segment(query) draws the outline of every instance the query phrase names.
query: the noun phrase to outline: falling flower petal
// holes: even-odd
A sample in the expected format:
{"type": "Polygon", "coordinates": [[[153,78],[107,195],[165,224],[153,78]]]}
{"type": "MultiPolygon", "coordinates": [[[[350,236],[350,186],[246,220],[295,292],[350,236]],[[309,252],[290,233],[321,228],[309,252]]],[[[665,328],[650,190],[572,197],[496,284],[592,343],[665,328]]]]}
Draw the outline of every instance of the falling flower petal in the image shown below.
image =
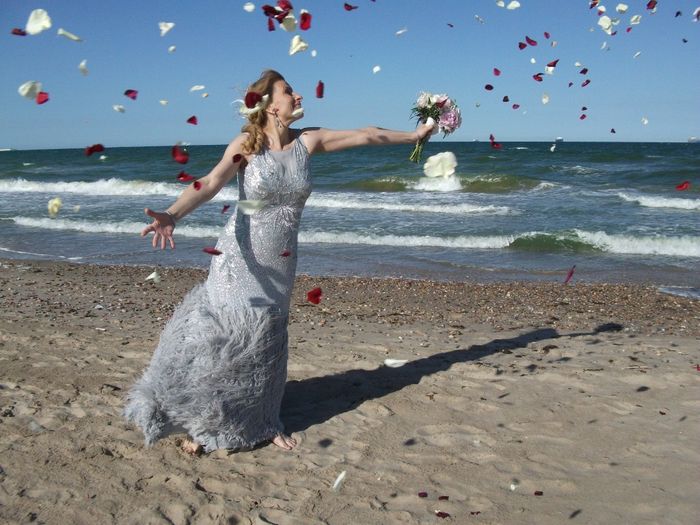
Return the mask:
{"type": "Polygon", "coordinates": [[[17,36],[27,36],[27,32],[24,30],[20,28],[14,28],[11,30],[11,34],[17,36]]]}
{"type": "Polygon", "coordinates": [[[418,497],[422,498],[426,498],[428,495],[428,493],[423,491],[418,493],[418,497]]]}
{"type": "Polygon", "coordinates": [[[579,118],[581,120],[585,120],[587,117],[587,115],[585,114],[581,114],[579,118]]]}
{"type": "Polygon", "coordinates": [[[36,99],[39,92],[41,92],[42,87],[42,83],[37,81],[28,81],[23,84],[18,88],[18,92],[21,96],[32,99],[36,99]]]}
{"type": "Polygon", "coordinates": [[[552,68],[556,67],[559,61],[559,59],[555,59],[547,64],[547,66],[552,68]]]}
{"type": "Polygon", "coordinates": [[[307,292],[307,300],[313,304],[319,304],[321,300],[322,294],[322,289],[319,287],[317,287],[307,292]]]}
{"type": "Polygon", "coordinates": [[[59,28],[57,31],[57,35],[66,37],[67,39],[78,42],[83,42],[82,38],[81,38],[74,34],[63,29],[64,28],[59,28]]]}
{"type": "Polygon", "coordinates": [[[319,80],[317,85],[316,88],[316,97],[319,98],[323,98],[324,96],[324,84],[323,82],[319,80]]]}
{"type": "Polygon", "coordinates": [[[484,87],[485,90],[490,91],[494,89],[492,85],[490,84],[486,84],[484,87]]]}
{"type": "Polygon", "coordinates": [[[551,43],[551,47],[556,47],[558,45],[558,41],[554,40],[552,40],[551,43]]]}
{"type": "Polygon", "coordinates": [[[193,85],[190,89],[189,91],[192,92],[200,91],[205,89],[207,87],[204,85],[193,85]]]}
{"type": "Polygon", "coordinates": [[[174,45],[172,45],[168,47],[167,52],[171,54],[175,52],[176,48],[176,46],[174,45]]]}
{"type": "Polygon", "coordinates": [[[149,276],[145,278],[145,281],[151,280],[156,284],[160,282],[161,278],[160,274],[156,271],[152,272],[149,276]]]}
{"type": "Polygon", "coordinates": [[[168,105],[169,101],[165,99],[161,99],[160,101],[159,99],[159,103],[163,106],[164,106],[168,105]]]}
{"type": "Polygon", "coordinates": [[[526,48],[527,46],[528,45],[522,42],[519,42],[518,45],[519,49],[522,50],[526,48]]]}
{"type": "Polygon", "coordinates": [[[431,156],[427,159],[423,167],[423,171],[426,177],[448,177],[454,174],[457,164],[456,156],[451,152],[442,152],[431,156]]]}
{"type": "Polygon", "coordinates": [[[350,11],[354,10],[358,8],[358,6],[354,6],[348,3],[344,3],[344,8],[346,11],[350,11]]]}
{"type": "Polygon", "coordinates": [[[585,75],[588,73],[588,68],[582,68],[579,72],[580,74],[585,75]]]}
{"type": "Polygon", "coordinates": [[[50,218],[55,218],[58,214],[62,206],[62,202],[59,196],[49,200],[47,207],[50,218]]]}
{"type": "Polygon", "coordinates": [[[642,15],[635,15],[631,17],[630,21],[630,25],[638,25],[640,22],[642,17],[640,16],[642,15]]]}
{"type": "Polygon", "coordinates": [[[312,16],[309,12],[305,10],[301,10],[300,15],[300,21],[299,26],[300,30],[304,30],[305,31],[309,29],[310,29],[311,25],[312,16]]]}
{"type": "Polygon", "coordinates": [[[569,270],[565,279],[564,284],[568,284],[569,282],[572,278],[574,274],[576,267],[576,265],[573,265],[571,269],[569,270]]]}
{"type": "Polygon", "coordinates": [[[196,179],[193,183],[193,188],[197,191],[199,191],[201,188],[201,182],[197,180],[196,179]]]}
{"type": "MultiPolygon", "coordinates": [[[[341,486],[346,476],[346,472],[344,469],[337,477],[332,486],[332,490],[337,491],[341,486]]],[[[314,303],[317,304],[319,303],[314,303]]]]}
{"type": "Polygon", "coordinates": [[[100,144],[95,144],[85,148],[85,155],[90,157],[93,153],[97,153],[105,151],[104,145],[100,144]]]}
{"type": "Polygon", "coordinates": [[[37,95],[36,99],[36,103],[40,105],[41,105],[49,101],[49,94],[48,92],[40,91],[37,95]]]}
{"type": "Polygon", "coordinates": [[[401,36],[402,35],[408,31],[408,29],[404,27],[405,28],[399,29],[401,30],[396,31],[395,35],[397,36],[401,36]]]}
{"type": "Polygon", "coordinates": [[[160,31],[160,36],[162,37],[170,31],[175,25],[175,23],[167,22],[159,22],[158,24],[160,31]]]}
{"type": "Polygon", "coordinates": [[[395,359],[385,359],[384,361],[384,365],[391,368],[396,368],[404,366],[408,361],[409,360],[395,359]]]}
{"type": "Polygon", "coordinates": [[[604,32],[605,32],[609,35],[611,35],[613,30],[612,29],[613,26],[611,18],[607,16],[601,16],[598,21],[598,24],[604,32]]]}
{"type": "Polygon", "coordinates": [[[117,104],[112,106],[115,112],[124,113],[125,111],[125,107],[122,105],[117,104]]]}
{"type": "Polygon", "coordinates": [[[89,72],[87,66],[87,60],[85,59],[83,60],[82,60],[78,66],[79,71],[80,71],[83,76],[87,76],[89,72]]]}
{"type": "Polygon", "coordinates": [[[550,37],[550,33],[546,31],[544,33],[544,37],[547,39],[551,38],[550,37]]]}
{"type": "Polygon", "coordinates": [[[485,22],[485,20],[481,17],[478,15],[474,15],[475,20],[481,24],[484,24],[485,22]]]}
{"type": "Polygon", "coordinates": [[[248,2],[243,5],[243,8],[246,12],[251,13],[255,10],[255,6],[252,2],[248,2]]]}
{"type": "Polygon", "coordinates": [[[243,158],[242,154],[238,153],[234,155],[232,160],[233,160],[234,163],[239,163],[242,159],[243,158]]]}
{"type": "Polygon", "coordinates": [[[550,152],[552,152],[553,153],[556,149],[556,143],[550,146],[550,152]]]}
{"type": "Polygon", "coordinates": [[[501,71],[497,68],[493,68],[493,72],[494,76],[499,76],[501,75],[501,71]]]}
{"type": "Polygon", "coordinates": [[[189,153],[185,150],[181,149],[178,145],[174,145],[171,151],[172,158],[177,162],[181,164],[186,164],[189,159],[189,153]]]}
{"type": "Polygon", "coordinates": [[[220,255],[224,252],[222,252],[214,247],[204,247],[202,251],[206,253],[215,256],[220,255]]]}
{"type": "Polygon", "coordinates": [[[375,65],[372,69],[373,74],[375,74],[381,71],[381,67],[379,65],[375,65]]]}
{"type": "Polygon", "coordinates": [[[533,79],[538,82],[542,82],[543,80],[542,73],[537,73],[532,76],[533,79]]]}
{"type": "Polygon", "coordinates": [[[506,9],[510,10],[514,10],[520,7],[522,5],[517,0],[513,0],[507,4],[506,9]]]}
{"type": "Polygon", "coordinates": [[[530,60],[531,65],[532,64],[536,64],[536,60],[533,56],[530,60]]]}
{"type": "Polygon", "coordinates": [[[636,52],[633,56],[633,58],[637,58],[641,55],[641,51],[636,52]]]}
{"type": "Polygon", "coordinates": [[[616,132],[615,128],[611,128],[610,133],[612,134],[616,134],[616,132]]]}
{"type": "Polygon", "coordinates": [[[657,1],[655,0],[651,0],[647,3],[646,8],[649,10],[654,10],[657,5],[657,1]]]}
{"type": "Polygon", "coordinates": [[[520,108],[520,105],[516,103],[512,105],[512,109],[516,110],[520,108]]]}
{"type": "Polygon", "coordinates": [[[507,95],[503,97],[502,101],[505,103],[509,102],[510,100],[508,95],[507,95]]]}
{"type": "Polygon", "coordinates": [[[680,191],[684,191],[689,189],[691,184],[690,181],[684,181],[675,187],[676,190],[680,191]]]}
{"type": "Polygon", "coordinates": [[[288,250],[284,250],[280,255],[282,257],[289,257],[291,254],[292,253],[288,250]]]}
{"type": "Polygon", "coordinates": [[[225,214],[230,208],[230,205],[226,204],[222,206],[221,214],[225,214]]]}
{"type": "Polygon", "coordinates": [[[581,87],[585,87],[591,83],[590,79],[586,79],[581,85],[581,87]]]}
{"type": "Polygon", "coordinates": [[[586,111],[589,109],[585,106],[582,106],[581,111],[586,111]]]}
{"type": "Polygon", "coordinates": [[[299,35],[294,35],[291,41],[290,45],[289,54],[290,56],[302,51],[304,51],[308,48],[308,44],[303,41],[299,35]]]}
{"type": "Polygon", "coordinates": [[[124,95],[133,100],[136,100],[138,95],[138,91],[133,89],[127,89],[124,93],[124,95]]]}
{"type": "Polygon", "coordinates": [[[649,121],[648,118],[644,117],[641,120],[641,121],[643,125],[647,125],[649,121]]]}
{"type": "Polygon", "coordinates": [[[52,24],[51,18],[45,10],[41,9],[36,9],[31,12],[25,27],[26,33],[30,35],[36,35],[47,29],[51,28],[52,24]]]}
{"type": "Polygon", "coordinates": [[[629,6],[625,4],[621,3],[619,3],[615,8],[618,13],[623,14],[628,11],[629,6]]]}
{"type": "Polygon", "coordinates": [[[186,122],[193,125],[197,125],[198,124],[198,120],[196,116],[192,115],[194,116],[189,117],[186,122]]]}
{"type": "Polygon", "coordinates": [[[550,96],[546,93],[544,93],[541,98],[542,104],[548,104],[550,100],[550,96]]]}
{"type": "Polygon", "coordinates": [[[250,215],[254,214],[265,207],[265,201],[261,200],[239,200],[237,206],[238,210],[245,215],[250,215]]]}
{"type": "Polygon", "coordinates": [[[536,41],[528,36],[527,37],[526,35],[525,40],[530,46],[537,46],[537,41],[536,41]]]}
{"type": "Polygon", "coordinates": [[[290,12],[282,21],[280,25],[283,30],[289,32],[293,32],[296,30],[297,24],[294,14],[290,12]]]}
{"type": "Polygon", "coordinates": [[[503,8],[505,7],[505,3],[504,0],[497,0],[496,3],[497,6],[501,8],[503,8]]]}

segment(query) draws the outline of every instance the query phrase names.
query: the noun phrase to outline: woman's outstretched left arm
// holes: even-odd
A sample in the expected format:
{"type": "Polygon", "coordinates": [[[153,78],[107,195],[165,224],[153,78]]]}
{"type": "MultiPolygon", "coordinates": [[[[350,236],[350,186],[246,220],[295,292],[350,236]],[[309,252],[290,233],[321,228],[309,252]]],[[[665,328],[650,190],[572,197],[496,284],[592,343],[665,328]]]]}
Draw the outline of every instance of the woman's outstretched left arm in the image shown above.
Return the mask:
{"type": "Polygon", "coordinates": [[[352,130],[333,130],[322,128],[305,128],[301,134],[310,153],[332,152],[360,146],[377,145],[410,144],[415,143],[430,135],[435,125],[420,124],[413,132],[396,131],[375,127],[369,127],[352,130]]]}

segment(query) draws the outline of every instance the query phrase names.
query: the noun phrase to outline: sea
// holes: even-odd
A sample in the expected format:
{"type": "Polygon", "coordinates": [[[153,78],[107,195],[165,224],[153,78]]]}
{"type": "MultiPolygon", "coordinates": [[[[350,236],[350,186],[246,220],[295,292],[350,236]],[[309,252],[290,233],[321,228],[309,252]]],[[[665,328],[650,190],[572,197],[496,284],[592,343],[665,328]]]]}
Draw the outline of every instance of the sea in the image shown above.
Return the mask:
{"type": "MultiPolygon", "coordinates": [[[[649,283],[676,294],[700,298],[700,144],[684,143],[564,143],[502,143],[502,149],[493,149],[488,142],[432,142],[424,149],[424,158],[447,150],[455,154],[458,164],[454,176],[425,178],[422,165],[408,162],[411,146],[366,147],[315,156],[310,159],[314,189],[304,211],[300,232],[298,272],[311,275],[398,277],[447,281],[565,281],[573,268],[572,282],[649,283]],[[676,188],[686,180],[690,183],[685,191],[676,188]]],[[[237,187],[235,180],[176,226],[176,250],[156,250],[139,233],[148,222],[143,208],[166,209],[184,188],[176,178],[181,169],[201,178],[220,160],[225,146],[187,146],[191,161],[184,167],[172,160],[170,147],[121,147],[87,156],[83,149],[0,151],[0,258],[73,261],[77,263],[139,265],[154,267],[208,267],[211,257],[201,249],[214,244],[225,223],[236,213],[237,187]],[[63,204],[55,218],[48,215],[47,203],[58,196],[63,204]]]]}

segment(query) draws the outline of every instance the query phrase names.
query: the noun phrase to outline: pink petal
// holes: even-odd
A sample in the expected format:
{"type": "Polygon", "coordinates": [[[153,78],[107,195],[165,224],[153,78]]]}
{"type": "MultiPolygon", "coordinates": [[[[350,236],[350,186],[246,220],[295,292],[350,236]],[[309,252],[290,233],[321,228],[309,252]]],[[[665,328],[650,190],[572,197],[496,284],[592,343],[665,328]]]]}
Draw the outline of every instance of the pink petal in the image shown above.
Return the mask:
{"type": "Polygon", "coordinates": [[[428,493],[424,491],[422,491],[418,493],[418,497],[422,498],[426,498],[428,495],[428,493]]]}
{"type": "Polygon", "coordinates": [[[528,44],[532,46],[537,46],[537,41],[527,36],[526,35],[525,39],[527,43],[528,44]]]}
{"type": "Polygon", "coordinates": [[[544,33],[544,37],[547,39],[551,38],[550,37],[550,33],[546,31],[544,33]]]}
{"type": "Polygon", "coordinates": [[[586,79],[581,85],[581,87],[585,87],[591,83],[590,79],[586,79]]]}
{"type": "Polygon", "coordinates": [[[105,150],[104,146],[101,144],[95,144],[85,148],[85,155],[90,157],[93,153],[102,152],[105,150]]]}
{"type": "Polygon", "coordinates": [[[214,247],[204,247],[202,251],[208,254],[216,256],[221,254],[223,253],[214,247]]]}
{"type": "Polygon", "coordinates": [[[585,114],[581,114],[579,118],[581,120],[585,120],[587,117],[587,115],[585,114]]]}
{"type": "Polygon", "coordinates": [[[133,100],[135,100],[137,99],[138,91],[133,89],[127,89],[124,93],[124,95],[133,100]]]}
{"type": "Polygon", "coordinates": [[[177,180],[181,182],[189,182],[193,180],[195,178],[184,171],[182,171],[177,175],[177,180]]]}
{"type": "Polygon", "coordinates": [[[534,74],[532,78],[536,81],[541,82],[543,81],[542,74],[543,73],[536,73],[538,74],[534,74]]]}
{"type": "Polygon", "coordinates": [[[568,284],[572,277],[573,277],[576,266],[577,265],[573,265],[573,266],[569,271],[565,279],[564,284],[568,284]]]}
{"type": "Polygon", "coordinates": [[[512,105],[512,109],[516,110],[519,109],[520,105],[516,103],[512,105]]]}
{"type": "Polygon", "coordinates": [[[196,116],[195,117],[194,115],[189,118],[188,118],[186,122],[193,125],[197,125],[198,124],[198,120],[196,116]]]}
{"type": "Polygon", "coordinates": [[[186,164],[189,159],[189,155],[186,150],[182,150],[179,146],[175,145],[170,152],[172,156],[175,161],[181,164],[186,164]]]}
{"type": "Polygon", "coordinates": [[[685,181],[675,187],[676,190],[680,191],[684,191],[689,189],[691,184],[690,181],[685,181]]]}
{"type": "Polygon", "coordinates": [[[501,71],[497,68],[493,68],[493,73],[495,76],[499,76],[501,75],[501,71]]]}
{"type": "Polygon", "coordinates": [[[527,46],[528,45],[522,42],[519,42],[518,45],[519,49],[522,50],[526,48],[527,46]]]}
{"type": "Polygon", "coordinates": [[[50,100],[49,99],[49,93],[42,91],[40,91],[37,95],[36,99],[36,103],[40,105],[45,103],[50,100]]]}

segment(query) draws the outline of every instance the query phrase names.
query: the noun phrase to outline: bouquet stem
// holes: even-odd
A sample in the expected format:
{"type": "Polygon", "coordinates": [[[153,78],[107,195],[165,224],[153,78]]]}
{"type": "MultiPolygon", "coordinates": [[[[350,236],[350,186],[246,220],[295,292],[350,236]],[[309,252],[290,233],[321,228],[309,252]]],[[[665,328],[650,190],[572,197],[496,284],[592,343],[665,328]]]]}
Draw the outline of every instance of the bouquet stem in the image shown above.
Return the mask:
{"type": "Polygon", "coordinates": [[[409,160],[415,163],[420,163],[421,159],[423,148],[429,137],[425,137],[417,142],[415,147],[409,158],[409,160]]]}

